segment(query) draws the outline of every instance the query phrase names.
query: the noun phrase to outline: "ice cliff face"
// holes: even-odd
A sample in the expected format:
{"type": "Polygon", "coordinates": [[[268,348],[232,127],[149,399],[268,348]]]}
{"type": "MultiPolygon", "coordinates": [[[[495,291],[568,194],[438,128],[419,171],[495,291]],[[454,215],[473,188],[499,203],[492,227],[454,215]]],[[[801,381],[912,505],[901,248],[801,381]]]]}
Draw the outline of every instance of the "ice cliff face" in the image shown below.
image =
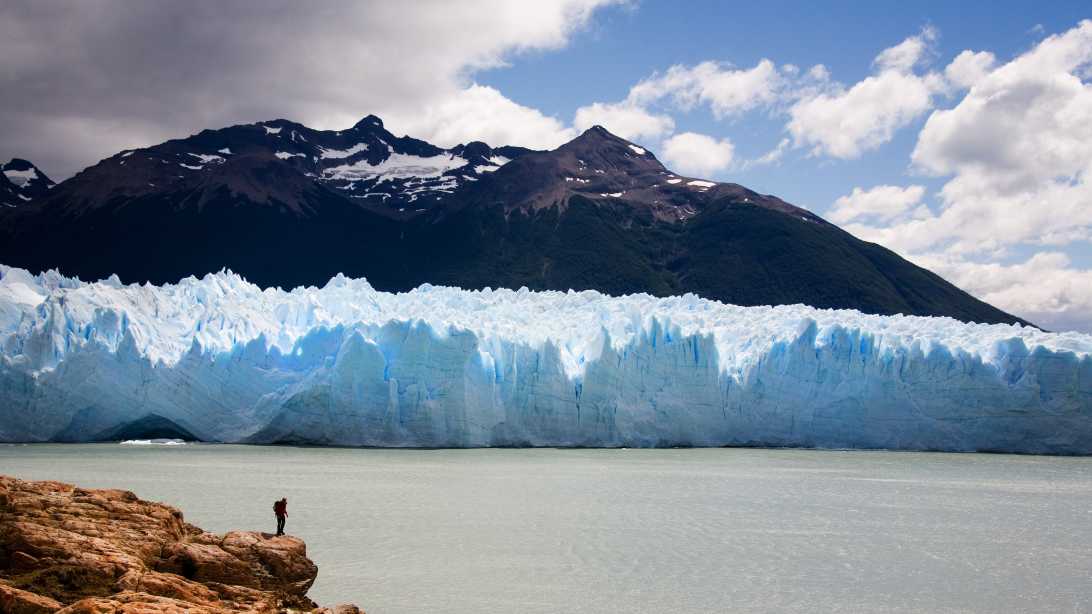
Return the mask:
{"type": "Polygon", "coordinates": [[[1021,326],[968,324],[945,318],[875,316],[797,306],[737,307],[694,297],[608,296],[595,292],[472,291],[424,286],[402,295],[375,291],[366,281],[335,277],[324,288],[262,289],[229,272],[162,286],[121,285],[115,278],[94,283],[0,266],[0,441],[86,441],[151,418],[164,418],[204,440],[393,446],[588,445],[594,446],[755,445],[1092,453],[1092,336],[1074,333],[1052,334],[1021,326]]]}

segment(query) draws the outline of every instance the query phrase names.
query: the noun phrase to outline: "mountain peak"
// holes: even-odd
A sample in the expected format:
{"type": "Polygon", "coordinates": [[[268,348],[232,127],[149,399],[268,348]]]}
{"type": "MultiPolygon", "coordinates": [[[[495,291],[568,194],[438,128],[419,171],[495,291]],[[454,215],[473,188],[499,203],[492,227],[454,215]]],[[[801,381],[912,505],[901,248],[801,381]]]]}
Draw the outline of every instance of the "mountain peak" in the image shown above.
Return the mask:
{"type": "Polygon", "coordinates": [[[380,128],[385,128],[382,119],[373,114],[369,114],[354,125],[352,129],[356,130],[369,129],[377,127],[380,128]]]}
{"type": "Polygon", "coordinates": [[[646,149],[612,133],[601,125],[594,125],[571,141],[561,146],[557,151],[576,155],[583,161],[598,161],[609,164],[640,168],[647,171],[661,172],[666,170],[655,157],[646,149]]]}
{"type": "Polygon", "coordinates": [[[629,146],[630,142],[612,133],[602,126],[597,124],[587,129],[582,133],[565,145],[581,145],[585,146],[590,145],[601,146],[604,144],[611,143],[629,146]]]}
{"type": "Polygon", "coordinates": [[[18,158],[13,158],[8,162],[0,167],[5,171],[9,170],[26,171],[36,167],[26,159],[18,158]]]}
{"type": "Polygon", "coordinates": [[[53,181],[28,160],[20,158],[13,158],[8,162],[0,165],[0,205],[11,207],[17,207],[43,195],[54,185],[53,181]]]}

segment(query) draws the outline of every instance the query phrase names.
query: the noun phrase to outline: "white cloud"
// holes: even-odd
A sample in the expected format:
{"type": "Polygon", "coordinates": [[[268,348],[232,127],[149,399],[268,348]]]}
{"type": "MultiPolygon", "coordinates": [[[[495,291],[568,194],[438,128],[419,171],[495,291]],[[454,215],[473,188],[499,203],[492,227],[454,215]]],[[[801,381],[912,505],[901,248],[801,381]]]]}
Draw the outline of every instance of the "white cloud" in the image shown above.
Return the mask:
{"type": "MultiPolygon", "coordinates": [[[[706,104],[716,118],[725,118],[777,103],[789,80],[810,83],[826,78],[825,67],[815,66],[801,79],[797,67],[790,65],[779,68],[770,60],[762,59],[752,68],[738,68],[709,60],[692,66],[674,65],[662,73],[656,73],[632,86],[623,101],[612,103],[597,102],[577,109],[573,124],[580,131],[598,123],[627,140],[665,138],[674,131],[675,123],[671,116],[651,109],[667,107],[685,111],[706,104]]],[[[728,139],[717,140],[712,137],[688,132],[666,138],[662,145],[664,159],[680,172],[706,176],[727,169],[732,160],[734,147],[728,139]]],[[[783,143],[759,159],[748,161],[745,166],[774,163],[780,158],[787,146],[783,143]]]]}
{"type": "Polygon", "coordinates": [[[943,255],[916,257],[917,263],[928,268],[981,299],[1008,312],[1013,313],[1049,330],[1078,330],[1092,333],[1092,270],[1075,268],[1066,254],[1059,252],[1040,252],[1018,264],[979,263],[943,255]]]}
{"type": "Polygon", "coordinates": [[[904,187],[888,185],[880,185],[867,190],[856,186],[849,195],[838,198],[827,218],[841,225],[859,218],[870,218],[879,222],[885,222],[902,216],[920,206],[925,190],[923,186],[915,185],[904,187]]]}
{"type": "Polygon", "coordinates": [[[829,92],[820,91],[804,97],[791,107],[787,128],[797,146],[809,147],[813,155],[825,155],[846,159],[857,158],[863,153],[891,140],[896,130],[903,127],[933,107],[933,96],[948,87],[942,76],[934,72],[918,75],[912,69],[923,60],[936,33],[928,27],[922,33],[880,53],[874,63],[879,71],[846,89],[829,92]]]}
{"type": "Polygon", "coordinates": [[[579,108],[576,112],[573,123],[576,130],[581,132],[595,125],[601,125],[611,132],[621,137],[635,142],[642,139],[654,141],[674,131],[674,121],[669,115],[653,113],[642,107],[627,101],[618,103],[597,103],[579,108]]]}
{"type": "Polygon", "coordinates": [[[666,99],[683,109],[690,109],[699,104],[708,104],[714,115],[719,118],[735,115],[775,101],[783,77],[773,62],[763,58],[751,69],[739,69],[709,61],[703,62],[691,67],[676,64],[662,74],[655,75],[640,82],[631,89],[627,100],[635,104],[646,105],[666,99]]]}
{"type": "Polygon", "coordinates": [[[789,149],[791,145],[791,140],[787,138],[783,138],[774,148],[757,158],[744,161],[741,166],[745,170],[759,166],[774,164],[778,163],[789,149]]]}
{"type": "Polygon", "coordinates": [[[953,84],[962,88],[970,88],[989,73],[995,65],[996,58],[991,52],[973,52],[969,50],[963,50],[945,69],[945,76],[953,84]]]}
{"type": "Polygon", "coordinates": [[[947,178],[935,209],[923,215],[920,206],[885,223],[856,220],[846,230],[894,249],[944,274],[982,299],[1050,328],[1079,328],[1092,331],[1092,271],[1072,264],[1066,248],[1086,249],[1092,234],[1092,86],[1080,77],[1092,67],[1092,21],[1084,21],[1067,32],[1044,39],[1035,48],[996,68],[989,56],[960,54],[947,71],[953,83],[974,85],[953,108],[933,111],[921,132],[911,160],[922,171],[947,178]],[[1030,250],[1038,251],[1021,263],[1006,265],[984,263],[1030,250]]]}
{"type": "Polygon", "coordinates": [[[912,155],[913,163],[925,172],[951,177],[940,191],[941,210],[929,219],[890,230],[907,246],[973,253],[993,250],[1020,243],[1059,246],[1092,236],[1092,86],[1083,82],[1076,74],[1092,63],[1092,21],[1086,21],[1064,34],[1047,38],[1034,49],[984,75],[954,108],[934,112],[925,124],[912,155]]]}
{"type": "MultiPolygon", "coordinates": [[[[826,89],[829,73],[823,65],[815,65],[802,74],[798,67],[788,64],[779,67],[768,59],[762,59],[751,68],[739,68],[723,63],[707,61],[690,66],[675,65],[660,73],[656,73],[634,85],[622,101],[614,103],[596,103],[579,108],[573,121],[578,130],[599,123],[621,136],[631,139],[653,139],[670,135],[674,129],[674,120],[669,115],[651,110],[666,107],[686,111],[705,105],[718,120],[736,116],[757,109],[774,109],[800,97],[814,95],[826,89]]],[[[664,147],[673,146],[681,172],[711,173],[728,168],[732,146],[729,140],[717,141],[708,136],[706,141],[695,140],[699,135],[689,133],[665,140],[664,147]]],[[[744,162],[741,166],[745,168],[778,162],[789,147],[790,141],[782,140],[776,147],[758,158],[744,162]]]]}
{"type": "Polygon", "coordinates": [[[885,49],[875,58],[874,63],[882,72],[891,71],[906,73],[911,72],[914,66],[921,62],[930,50],[930,45],[937,39],[937,31],[931,27],[925,27],[920,34],[906,39],[898,45],[885,49]]]}
{"type": "Polygon", "coordinates": [[[552,149],[575,137],[576,133],[557,119],[543,114],[538,110],[515,103],[494,88],[475,84],[419,109],[408,112],[397,110],[386,113],[385,125],[390,130],[408,134],[445,147],[477,140],[494,145],[516,145],[539,149],[552,149]]]}
{"type": "Polygon", "coordinates": [[[685,132],[673,136],[663,142],[661,154],[669,167],[685,175],[708,177],[725,170],[731,165],[734,153],[734,145],[727,139],[717,139],[710,136],[691,132],[685,132]]]}
{"type": "Polygon", "coordinates": [[[522,144],[549,143],[550,123],[471,85],[474,71],[505,65],[517,53],[562,48],[607,0],[558,0],[538,2],[497,2],[493,0],[327,3],[239,1],[224,3],[127,2],[118,0],[74,4],[57,0],[10,0],[0,4],[0,88],[4,98],[0,111],[0,154],[29,157],[58,179],[115,151],[117,139],[103,140],[109,126],[125,124],[126,145],[145,145],[212,127],[284,117],[318,128],[347,128],[369,113],[392,118],[392,130],[422,126],[418,113],[442,122],[423,131],[438,134],[484,136],[527,138],[522,144]],[[446,111],[478,98],[500,111],[494,124],[479,113],[465,118],[446,111]],[[49,138],[70,124],[89,128],[63,140],[64,148],[49,138]],[[533,125],[528,130],[499,126],[516,118],[530,118],[533,125]]]}

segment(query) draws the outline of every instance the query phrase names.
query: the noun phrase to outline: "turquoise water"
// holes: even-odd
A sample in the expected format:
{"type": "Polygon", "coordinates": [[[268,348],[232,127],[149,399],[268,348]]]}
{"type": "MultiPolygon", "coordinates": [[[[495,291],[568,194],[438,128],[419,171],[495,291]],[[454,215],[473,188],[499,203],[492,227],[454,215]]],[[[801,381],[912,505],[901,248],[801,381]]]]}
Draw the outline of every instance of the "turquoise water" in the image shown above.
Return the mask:
{"type": "Polygon", "coordinates": [[[322,604],[354,600],[371,614],[559,612],[916,612],[1092,612],[1092,459],[992,455],[732,449],[654,450],[377,450],[201,445],[169,446],[90,445],[0,445],[0,472],[23,478],[64,480],[90,487],[120,487],[181,508],[189,521],[209,530],[274,530],[271,503],[282,495],[289,498],[288,532],[304,538],[321,572],[310,594],[322,604]]]}

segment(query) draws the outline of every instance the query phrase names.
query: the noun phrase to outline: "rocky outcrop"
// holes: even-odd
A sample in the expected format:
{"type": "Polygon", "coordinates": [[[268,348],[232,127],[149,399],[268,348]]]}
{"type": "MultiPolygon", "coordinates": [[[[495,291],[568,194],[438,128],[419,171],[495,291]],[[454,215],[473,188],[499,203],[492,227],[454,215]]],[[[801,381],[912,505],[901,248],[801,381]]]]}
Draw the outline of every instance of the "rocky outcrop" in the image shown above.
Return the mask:
{"type": "Polygon", "coordinates": [[[306,544],[299,538],[236,530],[223,535],[211,534],[185,522],[181,511],[163,504],[140,500],[131,492],[119,490],[89,490],[58,482],[31,482],[0,475],[0,613],[31,614],[50,612],[104,614],[175,612],[199,613],[312,611],[316,613],[359,614],[357,606],[345,605],[332,609],[320,608],[305,595],[317,576],[318,568],[306,555],[306,544]]]}

